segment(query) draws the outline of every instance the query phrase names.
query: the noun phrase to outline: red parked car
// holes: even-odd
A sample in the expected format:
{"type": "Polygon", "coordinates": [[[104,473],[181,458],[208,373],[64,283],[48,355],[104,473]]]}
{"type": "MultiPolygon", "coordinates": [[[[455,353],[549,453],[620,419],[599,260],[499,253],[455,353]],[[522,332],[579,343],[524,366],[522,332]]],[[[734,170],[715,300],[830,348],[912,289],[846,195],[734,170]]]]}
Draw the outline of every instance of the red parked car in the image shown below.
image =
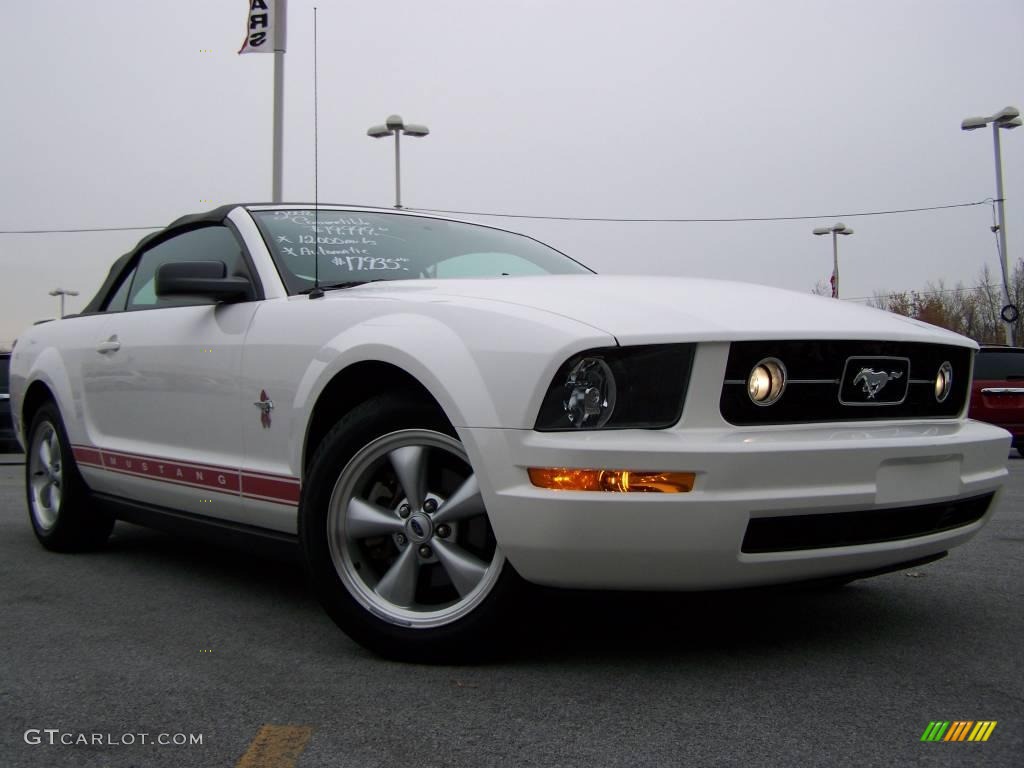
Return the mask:
{"type": "Polygon", "coordinates": [[[999,426],[1012,433],[1014,447],[1024,456],[1024,349],[1004,346],[982,346],[976,357],[969,412],[969,417],[999,426]]]}

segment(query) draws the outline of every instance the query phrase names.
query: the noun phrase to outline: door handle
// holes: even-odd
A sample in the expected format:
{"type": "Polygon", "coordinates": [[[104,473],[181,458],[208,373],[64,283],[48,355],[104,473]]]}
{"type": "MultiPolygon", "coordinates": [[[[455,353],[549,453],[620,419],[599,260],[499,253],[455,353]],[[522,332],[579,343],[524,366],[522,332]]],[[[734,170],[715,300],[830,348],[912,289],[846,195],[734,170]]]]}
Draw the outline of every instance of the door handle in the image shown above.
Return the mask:
{"type": "Polygon", "coordinates": [[[97,345],[96,350],[99,353],[103,354],[113,352],[115,352],[120,349],[120,343],[116,337],[112,337],[106,341],[101,342],[97,345]]]}

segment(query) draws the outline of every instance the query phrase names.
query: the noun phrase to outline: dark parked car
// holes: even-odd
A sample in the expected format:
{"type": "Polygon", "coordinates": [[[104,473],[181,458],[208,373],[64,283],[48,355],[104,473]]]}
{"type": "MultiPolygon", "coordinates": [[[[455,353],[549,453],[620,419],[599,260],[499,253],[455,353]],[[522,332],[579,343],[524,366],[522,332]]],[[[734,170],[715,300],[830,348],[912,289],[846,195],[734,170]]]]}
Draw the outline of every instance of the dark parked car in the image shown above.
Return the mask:
{"type": "Polygon", "coordinates": [[[9,390],[9,369],[11,356],[9,352],[0,352],[0,453],[20,452],[21,448],[16,440],[12,421],[9,390]]]}
{"type": "Polygon", "coordinates": [[[990,423],[1008,430],[1013,436],[1013,446],[1024,456],[1024,348],[993,346],[983,346],[976,356],[969,414],[970,418],[990,423]]]}

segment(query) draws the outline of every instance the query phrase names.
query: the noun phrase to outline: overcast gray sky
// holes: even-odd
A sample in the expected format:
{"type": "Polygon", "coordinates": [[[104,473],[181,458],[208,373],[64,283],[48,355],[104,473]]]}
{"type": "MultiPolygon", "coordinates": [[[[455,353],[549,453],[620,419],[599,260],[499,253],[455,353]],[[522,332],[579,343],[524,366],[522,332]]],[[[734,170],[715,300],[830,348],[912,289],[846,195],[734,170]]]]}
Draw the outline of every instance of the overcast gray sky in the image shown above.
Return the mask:
{"type": "MultiPolygon", "coordinates": [[[[393,113],[430,126],[431,136],[403,145],[403,202],[410,207],[590,217],[748,217],[812,215],[942,205],[995,197],[991,131],[960,132],[961,118],[1024,104],[1024,3],[1019,0],[722,1],[656,0],[442,0],[375,3],[335,0],[290,0],[286,87],[284,196],[288,201],[313,198],[312,7],[319,7],[320,201],[390,205],[393,200],[392,147],[366,137],[366,128],[393,113]]],[[[244,33],[248,0],[3,1],[0,230],[165,225],[178,216],[220,203],[270,199],[272,55],[236,55],[244,33]]],[[[831,242],[810,232],[819,222],[632,224],[481,219],[537,236],[601,271],[722,277],[808,291],[831,273],[831,242]]],[[[842,289],[847,298],[921,287],[929,280],[972,282],[984,263],[998,273],[989,206],[924,213],[843,218],[857,233],[840,242],[842,289]]],[[[98,287],[111,261],[147,233],[128,232],[0,236],[0,342],[11,340],[32,320],[55,316],[54,286],[80,290],[67,309],[78,310],[98,287]]],[[[1024,131],[1002,131],[1010,257],[1024,257],[1024,131]]]]}

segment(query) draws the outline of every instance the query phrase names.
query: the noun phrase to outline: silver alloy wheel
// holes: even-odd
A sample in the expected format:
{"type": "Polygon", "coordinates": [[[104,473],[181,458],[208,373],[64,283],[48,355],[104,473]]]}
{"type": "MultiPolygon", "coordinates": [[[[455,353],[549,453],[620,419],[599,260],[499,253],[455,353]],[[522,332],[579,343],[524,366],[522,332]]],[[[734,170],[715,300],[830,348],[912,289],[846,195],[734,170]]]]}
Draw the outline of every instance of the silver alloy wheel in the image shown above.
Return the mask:
{"type": "Polygon", "coordinates": [[[31,505],[31,513],[38,527],[43,531],[50,531],[57,522],[60,512],[62,493],[62,458],[59,438],[55,428],[50,422],[46,421],[41,424],[34,434],[28,457],[30,473],[31,505]]]}
{"type": "Polygon", "coordinates": [[[505,558],[494,540],[476,478],[460,441],[433,430],[411,429],[384,434],[359,450],[342,470],[332,492],[328,516],[328,538],[333,565],[347,590],[364,608],[391,624],[422,628],[442,626],[467,615],[487,597],[501,573],[505,558]]]}

